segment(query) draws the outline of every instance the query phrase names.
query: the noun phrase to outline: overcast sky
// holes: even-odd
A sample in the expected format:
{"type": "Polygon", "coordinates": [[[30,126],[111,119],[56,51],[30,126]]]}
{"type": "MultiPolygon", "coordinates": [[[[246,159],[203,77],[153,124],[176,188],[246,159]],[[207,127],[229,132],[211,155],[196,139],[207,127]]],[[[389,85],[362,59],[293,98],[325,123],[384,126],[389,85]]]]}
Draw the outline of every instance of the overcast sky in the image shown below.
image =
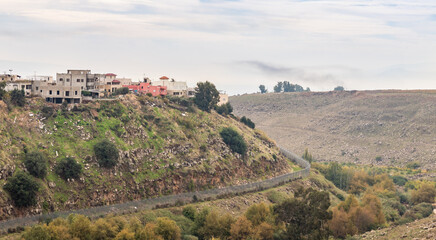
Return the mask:
{"type": "Polygon", "coordinates": [[[276,81],[289,81],[316,90],[331,90],[339,84],[348,89],[436,89],[436,0],[239,0],[77,0],[0,0],[0,72],[13,68],[13,73],[24,75],[54,75],[67,69],[89,69],[97,73],[113,72],[122,77],[128,77],[137,80],[145,76],[156,79],[163,75],[182,81],[186,81],[192,86],[199,81],[213,81],[218,88],[233,94],[258,91],[258,85],[263,84],[271,90],[276,81]]]}

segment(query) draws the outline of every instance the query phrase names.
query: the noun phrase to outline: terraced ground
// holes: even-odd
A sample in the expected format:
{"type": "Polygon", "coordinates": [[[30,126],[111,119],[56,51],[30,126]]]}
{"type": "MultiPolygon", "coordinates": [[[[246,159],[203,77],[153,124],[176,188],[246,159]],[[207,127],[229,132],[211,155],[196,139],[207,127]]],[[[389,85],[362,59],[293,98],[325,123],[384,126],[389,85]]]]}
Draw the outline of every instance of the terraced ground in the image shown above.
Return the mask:
{"type": "Polygon", "coordinates": [[[435,170],[436,164],[436,91],[432,90],[424,91],[390,91],[358,91],[324,92],[249,94],[229,97],[236,115],[249,117],[255,122],[257,127],[263,130],[282,146],[296,153],[302,154],[307,147],[316,160],[350,162],[360,164],[369,164],[403,166],[413,162],[418,162],[422,169],[435,170]]]}

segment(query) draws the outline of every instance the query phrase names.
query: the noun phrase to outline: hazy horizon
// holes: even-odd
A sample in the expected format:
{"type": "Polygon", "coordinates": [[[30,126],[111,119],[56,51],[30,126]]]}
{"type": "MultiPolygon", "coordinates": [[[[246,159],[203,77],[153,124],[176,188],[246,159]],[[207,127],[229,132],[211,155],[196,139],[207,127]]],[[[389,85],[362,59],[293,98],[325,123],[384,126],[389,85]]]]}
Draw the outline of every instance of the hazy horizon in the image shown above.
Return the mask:
{"type": "Polygon", "coordinates": [[[1,31],[0,42],[2,53],[0,60],[0,73],[13,68],[13,73],[27,76],[35,74],[55,76],[56,72],[64,72],[68,69],[89,69],[96,73],[115,73],[122,77],[128,77],[136,81],[145,76],[155,80],[164,75],[180,81],[187,81],[191,87],[198,81],[211,81],[221,90],[227,91],[230,95],[257,92],[260,84],[265,84],[270,91],[277,81],[289,81],[317,91],[331,90],[339,84],[350,90],[393,89],[436,89],[436,2],[428,0],[406,1],[381,0],[367,1],[361,0],[341,1],[337,0],[253,1],[223,0],[177,1],[122,0],[54,1],[2,0],[0,4],[1,31]]]}

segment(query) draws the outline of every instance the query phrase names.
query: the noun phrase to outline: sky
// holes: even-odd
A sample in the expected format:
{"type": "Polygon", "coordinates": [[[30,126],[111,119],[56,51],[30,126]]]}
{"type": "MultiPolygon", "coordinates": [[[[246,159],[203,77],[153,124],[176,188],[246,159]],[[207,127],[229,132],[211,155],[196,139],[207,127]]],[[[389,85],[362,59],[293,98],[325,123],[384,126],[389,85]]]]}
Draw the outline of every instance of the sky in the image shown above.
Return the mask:
{"type": "Polygon", "coordinates": [[[96,73],[116,73],[120,77],[129,77],[136,81],[145,77],[155,80],[164,75],[179,81],[186,81],[193,87],[198,81],[210,81],[230,95],[257,92],[260,84],[266,85],[270,92],[278,81],[287,81],[308,87],[313,91],[328,91],[341,84],[348,90],[383,89],[436,89],[436,1],[432,0],[237,0],[157,0],[0,0],[0,73],[12,69],[14,73],[24,76],[37,75],[55,75],[68,69],[89,69],[96,73]]]}

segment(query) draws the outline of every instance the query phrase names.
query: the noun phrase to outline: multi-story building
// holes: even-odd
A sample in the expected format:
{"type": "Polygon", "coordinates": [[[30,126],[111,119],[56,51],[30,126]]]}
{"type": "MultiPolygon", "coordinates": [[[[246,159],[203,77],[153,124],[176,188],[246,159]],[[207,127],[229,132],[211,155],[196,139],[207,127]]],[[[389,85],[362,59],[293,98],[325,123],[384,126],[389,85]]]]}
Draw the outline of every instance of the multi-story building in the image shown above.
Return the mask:
{"type": "Polygon", "coordinates": [[[128,87],[131,92],[138,94],[144,94],[151,93],[153,97],[154,96],[163,96],[167,95],[167,87],[165,86],[157,86],[151,85],[151,83],[149,79],[148,78],[144,78],[144,82],[139,83],[130,85],[123,85],[123,87],[128,87]]]}
{"type": "Polygon", "coordinates": [[[81,103],[82,99],[82,94],[81,94],[83,86],[78,84],[67,84],[72,82],[71,78],[63,78],[62,81],[45,80],[35,81],[33,82],[32,91],[35,95],[41,96],[43,98],[48,102],[57,103],[59,104],[65,101],[68,103],[81,103]]]}
{"type": "Polygon", "coordinates": [[[22,79],[21,80],[21,76],[17,75],[7,74],[1,74],[0,77],[0,82],[6,82],[5,90],[8,91],[18,90],[22,90],[25,92],[25,96],[30,96],[32,93],[32,80],[22,79]]]}
{"type": "Polygon", "coordinates": [[[225,93],[227,92],[222,91],[218,91],[220,92],[219,95],[219,102],[216,104],[219,106],[227,103],[228,101],[228,94],[225,93]]]}
{"type": "Polygon", "coordinates": [[[159,81],[153,81],[152,84],[154,86],[163,86],[167,88],[168,95],[175,96],[183,96],[187,97],[188,95],[188,87],[186,82],[176,81],[173,79],[170,80],[168,77],[164,76],[160,78],[159,81]]]}

